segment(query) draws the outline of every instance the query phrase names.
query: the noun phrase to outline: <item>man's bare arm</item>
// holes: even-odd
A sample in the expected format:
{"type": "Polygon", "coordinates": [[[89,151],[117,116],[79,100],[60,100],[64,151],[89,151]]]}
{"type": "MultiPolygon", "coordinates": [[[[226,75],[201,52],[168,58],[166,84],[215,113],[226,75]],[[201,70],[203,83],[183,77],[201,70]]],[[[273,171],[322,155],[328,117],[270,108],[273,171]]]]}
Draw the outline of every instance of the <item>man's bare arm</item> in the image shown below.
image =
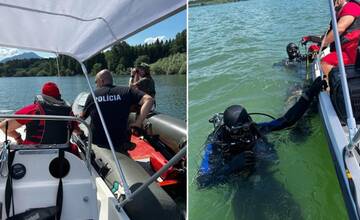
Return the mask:
{"type": "Polygon", "coordinates": [[[5,133],[7,132],[7,135],[13,138],[19,143],[23,142],[22,141],[21,136],[22,135],[15,130],[23,125],[19,123],[14,119],[8,119],[3,121],[0,124],[0,129],[5,133]],[[7,131],[6,130],[6,121],[8,124],[7,131]]]}
{"type": "MultiPolygon", "coordinates": [[[[352,24],[355,18],[354,17],[350,15],[346,15],[346,16],[341,17],[337,24],[338,28],[339,35],[343,34],[348,27],[352,24]]],[[[333,31],[332,29],[327,35],[325,39],[324,46],[327,46],[334,41],[334,36],[333,31]]]]}

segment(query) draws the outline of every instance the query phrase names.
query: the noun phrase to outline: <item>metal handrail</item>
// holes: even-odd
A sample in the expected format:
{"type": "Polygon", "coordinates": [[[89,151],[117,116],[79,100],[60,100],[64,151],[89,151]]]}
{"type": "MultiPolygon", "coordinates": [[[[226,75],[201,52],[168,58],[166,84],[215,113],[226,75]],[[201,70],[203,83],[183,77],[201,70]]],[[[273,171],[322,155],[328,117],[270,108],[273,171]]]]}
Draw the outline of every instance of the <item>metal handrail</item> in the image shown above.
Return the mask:
{"type": "MultiPolygon", "coordinates": [[[[44,115],[8,115],[0,114],[0,119],[27,119],[44,120],[67,121],[77,121],[85,125],[88,130],[88,146],[86,152],[86,160],[87,166],[91,174],[91,166],[90,155],[92,140],[92,134],[89,126],[86,121],[80,118],[72,116],[66,116],[44,115]]],[[[154,182],[164,173],[172,166],[174,165],[184,157],[186,156],[187,145],[185,146],[174,156],[159,170],[154,174],[132,193],[125,198],[122,202],[118,204],[121,208],[133,199],[133,198],[141,192],[147,187],[154,182]]]]}
{"type": "Polygon", "coordinates": [[[166,164],[159,170],[154,174],[138,188],[128,197],[119,204],[122,207],[132,200],[132,198],[133,198],[145,189],[151,184],[155,181],[172,166],[174,165],[183,158],[186,154],[187,146],[185,146],[174,156],[169,160],[167,164],[166,164]]]}
{"type": "Polygon", "coordinates": [[[339,34],[338,31],[337,22],[334,5],[332,0],[328,0],[330,8],[330,12],[332,19],[332,25],[334,37],[335,44],[336,48],[336,52],[338,60],[338,67],[340,71],[340,76],[342,88],[342,91],[344,96],[344,100],[347,116],[347,124],[349,131],[349,144],[347,148],[348,151],[350,151],[354,148],[353,139],[357,130],[356,125],[356,123],[353,114],[350,96],[348,86],[345,70],[344,63],[342,55],[342,51],[341,47],[339,34]]]}
{"type": "Polygon", "coordinates": [[[360,140],[360,130],[358,130],[352,139],[352,142],[348,144],[350,145],[347,146],[347,149],[351,149],[356,146],[356,145],[360,140]]]}
{"type": "Polygon", "coordinates": [[[80,118],[72,116],[68,116],[48,115],[30,115],[14,114],[12,115],[0,114],[0,119],[24,119],[41,120],[45,120],[64,121],[76,121],[80,123],[85,125],[89,132],[88,133],[88,146],[86,150],[86,161],[87,167],[91,175],[91,163],[90,156],[92,140],[92,134],[90,129],[90,125],[86,123],[86,121],[80,118]]]}

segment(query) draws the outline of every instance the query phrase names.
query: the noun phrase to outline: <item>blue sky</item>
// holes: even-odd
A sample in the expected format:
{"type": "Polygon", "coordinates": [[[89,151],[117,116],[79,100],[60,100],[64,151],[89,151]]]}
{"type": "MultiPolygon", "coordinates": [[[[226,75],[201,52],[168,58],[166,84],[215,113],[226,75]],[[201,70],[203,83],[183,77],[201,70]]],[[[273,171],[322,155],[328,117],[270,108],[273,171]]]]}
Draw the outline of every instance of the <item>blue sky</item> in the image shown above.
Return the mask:
{"type": "MultiPolygon", "coordinates": [[[[176,34],[186,29],[186,10],[184,10],[179,13],[170,17],[165,20],[150,27],[143,31],[136,34],[125,40],[128,44],[133,45],[143,44],[147,42],[149,43],[154,41],[157,39],[166,40],[174,38],[176,34]]],[[[4,48],[0,47],[0,60],[6,57],[9,57],[26,52],[30,52],[25,50],[10,48],[4,48]]],[[[51,57],[55,55],[47,53],[40,52],[36,52],[39,56],[46,57],[51,57]]]]}
{"type": "Polygon", "coordinates": [[[127,39],[126,42],[131,45],[133,45],[144,44],[146,39],[161,37],[159,38],[171,39],[175,37],[177,33],[178,33],[186,29],[186,10],[185,10],[181,12],[145,30],[127,39]]]}

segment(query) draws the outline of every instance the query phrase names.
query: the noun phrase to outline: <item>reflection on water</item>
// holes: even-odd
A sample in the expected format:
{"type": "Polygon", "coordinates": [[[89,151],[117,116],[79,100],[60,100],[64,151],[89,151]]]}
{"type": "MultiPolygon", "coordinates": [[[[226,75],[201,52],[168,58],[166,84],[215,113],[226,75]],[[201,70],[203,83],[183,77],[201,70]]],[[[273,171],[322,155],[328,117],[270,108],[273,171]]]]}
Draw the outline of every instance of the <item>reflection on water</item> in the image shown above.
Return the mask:
{"type": "MultiPolygon", "coordinates": [[[[293,128],[268,135],[268,141],[273,144],[279,159],[277,163],[269,165],[267,169],[251,177],[250,181],[233,181],[229,184],[206,190],[198,190],[194,181],[195,176],[201,160],[203,144],[212,127],[207,121],[215,112],[223,112],[226,107],[233,104],[243,104],[249,112],[263,112],[279,118],[297,99],[304,84],[305,68],[285,68],[279,64],[287,56],[285,49],[289,42],[298,43],[303,35],[320,34],[326,29],[329,20],[327,2],[306,0],[289,2],[285,0],[272,1],[268,0],[251,0],[227,4],[190,8],[189,13],[189,151],[189,219],[335,219],[347,219],[346,211],[320,119],[317,113],[312,111],[293,128]]],[[[256,122],[265,121],[269,118],[255,117],[256,122]]]]}
{"type": "Polygon", "coordinates": [[[254,176],[254,182],[240,182],[236,183],[231,186],[234,190],[234,193],[232,201],[232,207],[234,211],[234,215],[235,219],[290,219],[294,220],[299,219],[303,219],[302,212],[299,204],[297,204],[292,196],[278,180],[274,179],[272,174],[260,176],[254,176]]]}

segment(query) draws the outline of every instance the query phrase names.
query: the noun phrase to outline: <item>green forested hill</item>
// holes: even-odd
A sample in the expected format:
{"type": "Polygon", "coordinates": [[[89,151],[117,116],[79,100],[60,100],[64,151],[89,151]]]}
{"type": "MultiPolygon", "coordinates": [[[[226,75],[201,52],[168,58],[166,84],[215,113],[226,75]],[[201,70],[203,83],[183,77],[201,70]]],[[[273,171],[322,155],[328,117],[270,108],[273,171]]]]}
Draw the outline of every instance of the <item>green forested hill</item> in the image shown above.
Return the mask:
{"type": "MultiPolygon", "coordinates": [[[[86,61],[85,64],[89,72],[93,74],[104,68],[106,68],[117,74],[129,74],[129,68],[134,66],[139,63],[144,62],[151,64],[151,69],[154,74],[185,74],[186,70],[186,50],[186,29],[176,35],[175,39],[164,41],[157,40],[155,43],[132,46],[123,41],[116,44],[108,51],[100,53],[86,61]]],[[[81,68],[78,62],[72,58],[61,54],[58,58],[27,59],[23,60],[12,60],[4,63],[0,63],[0,76],[8,77],[11,76],[46,76],[61,75],[70,76],[78,74],[82,74],[81,68]]]]}

